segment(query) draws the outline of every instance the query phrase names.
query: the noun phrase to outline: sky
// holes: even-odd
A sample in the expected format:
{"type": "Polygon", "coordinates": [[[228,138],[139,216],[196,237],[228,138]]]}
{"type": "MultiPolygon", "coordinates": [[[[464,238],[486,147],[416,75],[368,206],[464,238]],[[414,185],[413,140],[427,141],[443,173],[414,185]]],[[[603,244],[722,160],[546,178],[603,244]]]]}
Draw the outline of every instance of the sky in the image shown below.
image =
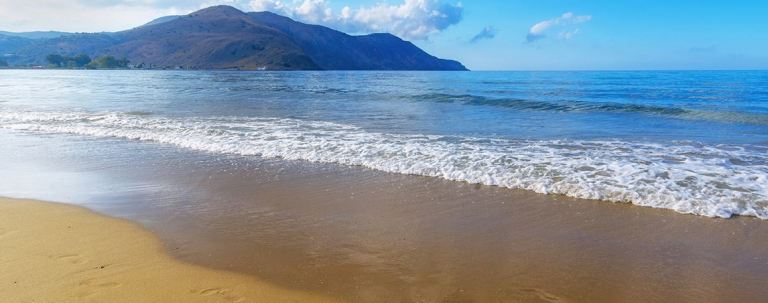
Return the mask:
{"type": "Polygon", "coordinates": [[[205,7],[220,4],[231,5],[245,11],[272,11],[308,23],[320,24],[353,34],[389,32],[410,41],[437,57],[459,60],[472,70],[605,70],[648,69],[768,69],[768,1],[667,0],[510,0],[500,1],[478,0],[163,0],[0,0],[0,30],[11,31],[53,30],[75,32],[119,31],[140,25],[160,16],[186,14],[205,7]]]}

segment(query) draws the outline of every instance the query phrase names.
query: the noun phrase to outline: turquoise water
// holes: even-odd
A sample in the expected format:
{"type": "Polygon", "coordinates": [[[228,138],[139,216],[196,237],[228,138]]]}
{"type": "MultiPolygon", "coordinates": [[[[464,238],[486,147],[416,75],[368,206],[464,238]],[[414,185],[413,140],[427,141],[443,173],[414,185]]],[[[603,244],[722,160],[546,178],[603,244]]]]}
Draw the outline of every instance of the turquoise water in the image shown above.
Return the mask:
{"type": "Polygon", "coordinates": [[[362,166],[388,172],[422,175],[461,181],[655,207],[708,216],[748,215],[768,219],[768,71],[642,72],[231,72],[177,71],[22,71],[4,70],[0,72],[0,128],[33,136],[46,135],[105,137],[147,141],[224,155],[237,155],[362,166]]]}

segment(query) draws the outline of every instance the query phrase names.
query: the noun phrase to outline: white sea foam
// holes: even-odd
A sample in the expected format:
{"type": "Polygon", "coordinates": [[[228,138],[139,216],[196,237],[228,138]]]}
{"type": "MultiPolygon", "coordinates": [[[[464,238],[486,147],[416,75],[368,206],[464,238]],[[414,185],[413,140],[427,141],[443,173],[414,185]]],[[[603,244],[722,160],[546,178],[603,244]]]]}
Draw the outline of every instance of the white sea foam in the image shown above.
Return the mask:
{"type": "Polygon", "coordinates": [[[509,140],[443,136],[373,133],[353,126],[334,123],[276,118],[238,118],[232,117],[180,118],[110,113],[0,112],[0,127],[8,129],[105,137],[114,137],[172,144],[180,147],[211,152],[362,166],[388,172],[429,176],[461,181],[528,190],[548,194],[561,194],[573,197],[631,203],[712,217],[751,216],[768,219],[768,151],[765,147],[738,145],[706,145],[693,143],[657,144],[610,141],[534,140],[509,140]]]}

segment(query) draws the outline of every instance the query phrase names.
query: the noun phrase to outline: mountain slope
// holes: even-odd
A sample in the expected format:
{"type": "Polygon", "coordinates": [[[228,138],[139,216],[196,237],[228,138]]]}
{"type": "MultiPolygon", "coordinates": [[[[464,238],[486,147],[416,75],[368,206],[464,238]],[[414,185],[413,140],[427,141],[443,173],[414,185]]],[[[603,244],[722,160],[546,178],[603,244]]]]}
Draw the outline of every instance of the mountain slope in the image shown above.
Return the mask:
{"type": "Polygon", "coordinates": [[[155,67],[181,67],[193,69],[209,69],[336,70],[467,70],[459,62],[437,58],[426,53],[411,43],[389,34],[375,34],[360,36],[353,36],[321,26],[304,24],[272,13],[245,13],[229,6],[214,6],[183,16],[170,16],[159,18],[134,29],[113,33],[85,34],[72,34],[50,39],[18,40],[4,44],[0,38],[0,49],[10,54],[11,64],[44,64],[46,54],[73,55],[83,53],[93,57],[104,55],[128,58],[132,63],[155,67]]]}
{"type": "Polygon", "coordinates": [[[230,68],[253,69],[263,68],[276,69],[318,69],[317,65],[294,43],[284,34],[274,29],[254,22],[247,14],[228,6],[218,6],[205,9],[186,16],[153,25],[143,26],[129,31],[121,32],[115,36],[121,41],[103,51],[116,56],[129,58],[132,62],[150,64],[157,66],[181,66],[196,69],[223,69],[230,68]]]}
{"type": "Polygon", "coordinates": [[[168,15],[170,16],[166,16],[158,18],[157,18],[143,25],[142,25],[138,27],[142,27],[159,24],[171,21],[179,18],[184,16],[178,15],[168,15]]]}
{"type": "Polygon", "coordinates": [[[52,54],[72,55],[83,54],[87,54],[93,57],[103,54],[102,50],[114,44],[118,41],[111,35],[102,33],[82,33],[80,34],[73,34],[51,39],[30,39],[20,47],[12,50],[5,50],[8,54],[12,55],[9,63],[16,65],[25,65],[29,64],[40,65],[47,65],[45,59],[47,55],[52,54]]]}
{"type": "Polygon", "coordinates": [[[285,33],[298,44],[324,69],[358,70],[363,69],[390,70],[405,70],[409,69],[426,70],[466,70],[464,66],[455,61],[439,59],[426,53],[411,43],[390,34],[373,34],[361,36],[352,36],[326,27],[301,23],[286,17],[269,12],[253,12],[248,14],[256,21],[275,28],[285,33]]]}
{"type": "Polygon", "coordinates": [[[67,35],[69,35],[72,33],[53,31],[43,31],[21,32],[14,32],[0,31],[0,35],[17,37],[29,39],[45,39],[56,38],[67,35]]]}
{"type": "Polygon", "coordinates": [[[0,57],[7,53],[11,53],[15,51],[14,50],[22,48],[32,43],[32,40],[16,36],[12,36],[0,34],[0,57]]]}

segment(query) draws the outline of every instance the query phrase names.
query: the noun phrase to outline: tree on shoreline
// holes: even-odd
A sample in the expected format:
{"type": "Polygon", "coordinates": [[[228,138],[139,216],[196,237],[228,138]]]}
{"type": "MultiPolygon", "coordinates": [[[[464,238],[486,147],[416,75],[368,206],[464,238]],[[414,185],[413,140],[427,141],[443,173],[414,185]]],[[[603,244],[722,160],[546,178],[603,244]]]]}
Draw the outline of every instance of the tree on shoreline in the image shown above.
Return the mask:
{"type": "Polygon", "coordinates": [[[70,62],[74,62],[75,67],[83,67],[90,63],[92,61],[90,57],[89,56],[84,54],[81,54],[71,58],[70,62]]]}
{"type": "Polygon", "coordinates": [[[112,56],[101,56],[88,63],[85,67],[89,69],[110,69],[127,68],[128,66],[129,60],[125,59],[126,58],[121,59],[117,59],[112,56]]]}
{"type": "Polygon", "coordinates": [[[113,69],[128,68],[129,60],[125,59],[116,59],[115,57],[107,55],[92,59],[87,54],[82,54],[72,57],[64,56],[57,54],[49,54],[46,58],[50,68],[61,68],[78,69],[82,68],[93,69],[113,69]]]}
{"type": "Polygon", "coordinates": [[[56,67],[62,67],[62,65],[65,61],[63,56],[56,54],[48,54],[50,55],[46,56],[46,60],[49,62],[49,66],[56,67]]]}

